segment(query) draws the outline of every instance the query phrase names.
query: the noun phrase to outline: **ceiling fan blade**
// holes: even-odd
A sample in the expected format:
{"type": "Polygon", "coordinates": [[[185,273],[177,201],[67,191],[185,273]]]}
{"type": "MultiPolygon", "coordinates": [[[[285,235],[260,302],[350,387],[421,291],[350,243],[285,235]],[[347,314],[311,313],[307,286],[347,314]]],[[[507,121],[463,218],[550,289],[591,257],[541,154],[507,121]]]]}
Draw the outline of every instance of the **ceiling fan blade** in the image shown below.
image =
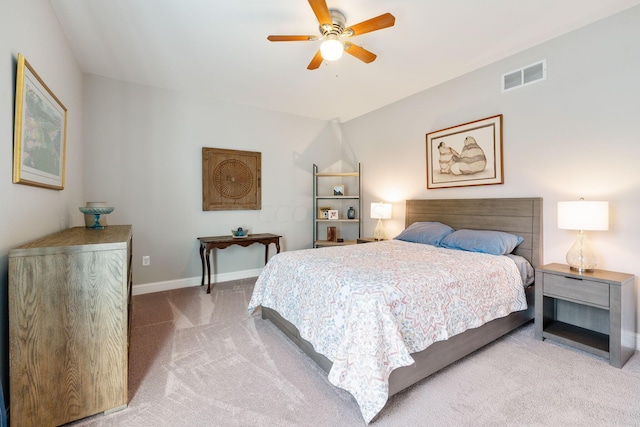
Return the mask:
{"type": "Polygon", "coordinates": [[[306,41],[317,40],[318,38],[317,36],[299,35],[271,35],[267,37],[268,40],[273,42],[288,41],[306,41]]]}
{"type": "Polygon", "coordinates": [[[323,58],[319,49],[309,64],[307,68],[309,70],[314,70],[318,68],[322,64],[323,60],[323,58]]]}
{"type": "Polygon", "coordinates": [[[310,5],[314,12],[321,26],[326,25],[332,25],[332,21],[330,12],[325,0],[308,0],[310,5]]]}
{"type": "Polygon", "coordinates": [[[344,43],[345,48],[345,52],[357,58],[366,63],[370,63],[374,61],[378,56],[369,51],[361,47],[348,42],[344,43]]]}
{"type": "Polygon", "coordinates": [[[355,36],[374,31],[390,27],[394,25],[395,21],[395,17],[389,13],[384,14],[360,23],[347,28],[346,31],[350,30],[353,32],[353,36],[355,36]]]}

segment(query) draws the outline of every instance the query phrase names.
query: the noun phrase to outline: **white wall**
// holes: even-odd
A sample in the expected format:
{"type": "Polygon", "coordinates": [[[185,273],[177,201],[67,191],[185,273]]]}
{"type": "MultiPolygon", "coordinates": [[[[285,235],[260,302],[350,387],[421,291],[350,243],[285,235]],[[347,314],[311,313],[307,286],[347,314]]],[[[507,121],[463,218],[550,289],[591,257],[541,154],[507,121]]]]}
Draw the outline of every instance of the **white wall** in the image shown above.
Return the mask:
{"type": "MultiPolygon", "coordinates": [[[[351,121],[343,125],[344,150],[357,157],[367,171],[376,171],[364,180],[365,204],[382,199],[394,202],[393,220],[386,221],[388,234],[395,235],[403,228],[404,200],[411,198],[472,198],[541,196],[544,200],[544,263],[565,262],[565,255],[575,240],[575,232],[556,229],[556,205],[558,201],[573,200],[583,197],[588,200],[609,200],[611,209],[610,231],[587,233],[599,256],[599,268],[635,274],[637,283],[640,276],[640,220],[640,174],[637,168],[640,151],[640,6],[619,14],[351,121]],[[503,113],[504,165],[504,185],[426,190],[425,134],[433,131],[503,113]],[[548,79],[504,94],[500,89],[500,75],[542,59],[547,59],[548,79]]],[[[375,224],[370,219],[365,226],[365,235],[370,235],[375,224]]]]}
{"type": "Polygon", "coordinates": [[[77,207],[81,206],[83,169],[82,160],[82,124],[83,118],[81,73],[55,17],[49,1],[45,0],[0,1],[0,192],[0,296],[0,372],[5,391],[7,391],[8,365],[8,318],[6,298],[7,292],[7,254],[10,249],[31,240],[77,224],[82,220],[77,207]],[[60,191],[12,183],[13,136],[16,68],[18,53],[22,53],[38,74],[68,110],[65,190],[60,191]]]}
{"type": "MultiPolygon", "coordinates": [[[[312,247],[312,163],[327,167],[340,160],[339,138],[333,125],[327,122],[210,100],[94,76],[84,76],[85,124],[85,179],[84,194],[87,201],[105,201],[116,209],[108,218],[108,224],[125,223],[134,225],[134,292],[137,285],[169,281],[183,281],[184,287],[200,280],[201,268],[197,236],[229,235],[232,228],[242,226],[254,233],[274,233],[282,235],[282,250],[312,247]],[[262,210],[202,211],[202,146],[262,152],[262,210]],[[140,261],[143,255],[151,256],[151,265],[143,268],[140,261]]],[[[244,248],[233,246],[216,252],[215,273],[227,273],[261,268],[264,263],[264,247],[260,244],[244,248]]],[[[271,244],[270,255],[276,252],[271,244]]]]}

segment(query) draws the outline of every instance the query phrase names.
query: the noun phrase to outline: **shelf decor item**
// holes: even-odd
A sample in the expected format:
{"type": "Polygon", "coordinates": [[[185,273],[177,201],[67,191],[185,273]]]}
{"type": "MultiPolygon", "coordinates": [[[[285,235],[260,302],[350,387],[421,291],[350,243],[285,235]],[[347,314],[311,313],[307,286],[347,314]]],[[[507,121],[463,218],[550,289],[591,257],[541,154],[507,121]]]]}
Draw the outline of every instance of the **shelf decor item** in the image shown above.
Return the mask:
{"type": "Polygon", "coordinates": [[[336,196],[344,196],[345,194],[345,186],[343,185],[335,185],[333,188],[333,195],[336,196]]]}
{"type": "Polygon", "coordinates": [[[331,226],[327,227],[327,241],[334,242],[338,241],[337,240],[337,228],[334,226],[331,226]]]}
{"type": "Polygon", "coordinates": [[[349,207],[347,214],[347,218],[350,219],[355,219],[355,209],[353,207],[349,207]]]}
{"type": "Polygon", "coordinates": [[[609,222],[609,206],[607,201],[587,201],[581,199],[577,201],[558,202],[558,229],[578,230],[577,239],[571,248],[567,253],[566,260],[572,270],[580,272],[592,272],[597,264],[597,258],[586,238],[584,231],[608,230],[609,222]]]}
{"type": "Polygon", "coordinates": [[[26,60],[22,54],[18,54],[16,81],[16,89],[14,139],[13,183],[23,184],[60,190],[64,190],[67,116],[67,110],[26,60]]]}
{"type": "Polygon", "coordinates": [[[327,218],[331,220],[339,219],[339,211],[337,210],[328,210],[327,213],[328,213],[328,217],[327,218]]]}
{"type": "Polygon", "coordinates": [[[386,239],[386,234],[382,223],[382,219],[391,219],[392,207],[391,203],[385,203],[382,202],[378,203],[371,203],[371,219],[378,219],[376,227],[374,231],[374,238],[379,241],[386,239]]]}
{"type": "Polygon", "coordinates": [[[331,210],[331,207],[319,207],[318,210],[318,219],[328,219],[328,211],[331,210]]]}
{"type": "Polygon", "coordinates": [[[106,225],[102,225],[100,222],[101,215],[105,215],[111,213],[114,209],[114,207],[80,207],[79,209],[83,214],[88,215],[94,215],[94,221],[93,225],[88,226],[87,228],[92,229],[102,229],[106,228],[106,225]]]}

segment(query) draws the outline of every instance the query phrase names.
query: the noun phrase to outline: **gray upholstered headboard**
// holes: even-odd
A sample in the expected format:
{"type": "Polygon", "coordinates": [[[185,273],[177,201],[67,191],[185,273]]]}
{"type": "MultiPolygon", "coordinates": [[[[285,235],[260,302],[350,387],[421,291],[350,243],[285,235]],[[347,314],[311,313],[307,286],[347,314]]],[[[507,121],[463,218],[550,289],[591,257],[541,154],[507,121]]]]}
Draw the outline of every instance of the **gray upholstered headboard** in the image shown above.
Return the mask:
{"type": "Polygon", "coordinates": [[[406,200],[406,209],[405,228],[414,222],[427,221],[438,221],[457,229],[465,228],[470,229],[505,231],[521,236],[525,239],[516,249],[514,253],[522,256],[529,260],[534,267],[540,266],[543,262],[542,251],[542,198],[495,198],[491,199],[434,199],[406,200]]]}

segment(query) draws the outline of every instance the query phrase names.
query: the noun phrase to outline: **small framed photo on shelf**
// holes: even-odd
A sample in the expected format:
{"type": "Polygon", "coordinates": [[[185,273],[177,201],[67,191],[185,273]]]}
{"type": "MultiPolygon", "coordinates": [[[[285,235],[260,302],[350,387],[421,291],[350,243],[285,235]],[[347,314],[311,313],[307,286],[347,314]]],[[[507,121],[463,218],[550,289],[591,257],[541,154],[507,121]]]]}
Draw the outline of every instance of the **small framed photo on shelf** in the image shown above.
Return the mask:
{"type": "Polygon", "coordinates": [[[339,219],[338,210],[328,210],[328,219],[339,219]]]}
{"type": "Polygon", "coordinates": [[[336,242],[337,240],[337,230],[335,226],[331,226],[327,227],[327,240],[329,241],[336,242]]]}
{"type": "Polygon", "coordinates": [[[317,218],[320,219],[328,219],[328,211],[332,208],[328,207],[318,207],[318,214],[317,218]]]}
{"type": "Polygon", "coordinates": [[[333,195],[336,196],[344,196],[345,194],[345,189],[344,185],[335,185],[333,188],[333,195]]]}

